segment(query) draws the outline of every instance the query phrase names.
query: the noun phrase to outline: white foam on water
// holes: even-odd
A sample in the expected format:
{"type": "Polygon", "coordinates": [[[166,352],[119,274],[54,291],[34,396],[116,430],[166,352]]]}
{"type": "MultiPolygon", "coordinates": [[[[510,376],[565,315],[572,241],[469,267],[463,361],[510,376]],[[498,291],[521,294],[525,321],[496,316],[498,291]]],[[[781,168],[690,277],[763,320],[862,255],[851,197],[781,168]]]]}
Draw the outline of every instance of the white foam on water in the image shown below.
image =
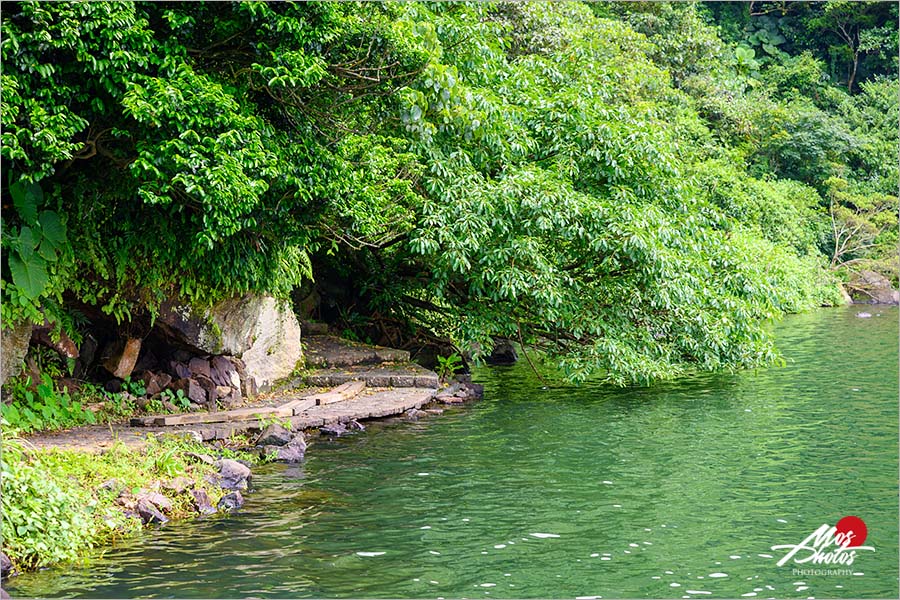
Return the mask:
{"type": "Polygon", "coordinates": [[[843,586],[841,585],[835,585],[835,588],[839,589],[843,589],[843,586]]]}
{"type": "Polygon", "coordinates": [[[650,532],[653,530],[649,528],[644,528],[644,531],[649,532],[650,532]]]}
{"type": "Polygon", "coordinates": [[[730,555],[729,558],[733,560],[739,559],[742,557],[739,555],[730,555]]]}
{"type": "Polygon", "coordinates": [[[643,544],[648,545],[652,545],[652,543],[648,541],[644,541],[643,544]]]}
{"type": "Polygon", "coordinates": [[[620,508],[623,506],[619,504],[613,504],[612,507],[619,508],[620,508]]]}
{"type": "Polygon", "coordinates": [[[427,472],[421,472],[416,474],[418,475],[416,476],[427,476],[431,474],[427,472]]]}
{"type": "Polygon", "coordinates": [[[752,410],[750,409],[744,409],[745,412],[752,412],[752,410]]]}
{"type": "Polygon", "coordinates": [[[497,585],[494,583],[482,583],[481,585],[480,583],[480,587],[488,588],[490,587],[494,587],[497,585]]]}
{"type": "Polygon", "coordinates": [[[773,591],[776,589],[770,585],[766,585],[765,588],[771,591],[773,591]]]}
{"type": "Polygon", "coordinates": [[[798,586],[806,585],[806,583],[802,581],[796,581],[798,582],[793,582],[792,586],[793,585],[798,586]]]}
{"type": "Polygon", "coordinates": [[[625,555],[626,554],[630,554],[632,552],[629,550],[624,550],[625,555]]]}
{"type": "Polygon", "coordinates": [[[502,549],[506,547],[506,545],[504,544],[498,544],[493,546],[495,547],[493,548],[498,549],[502,549]]]}
{"type": "Polygon", "coordinates": [[[629,546],[632,547],[639,547],[639,545],[635,543],[629,543],[629,546]]]}
{"type": "Polygon", "coordinates": [[[507,543],[511,545],[513,545],[516,543],[513,541],[508,541],[507,543]]]}
{"type": "Polygon", "coordinates": [[[659,576],[652,576],[651,579],[655,580],[659,580],[662,578],[659,576]]]}
{"type": "Polygon", "coordinates": [[[728,574],[724,573],[716,572],[717,573],[712,573],[708,575],[711,578],[721,578],[728,577],[728,574]]]}
{"type": "Polygon", "coordinates": [[[385,554],[385,552],[358,552],[356,553],[358,556],[367,557],[371,557],[380,556],[385,554]]]}
{"type": "Polygon", "coordinates": [[[758,594],[755,592],[750,592],[740,595],[743,597],[754,597],[758,594]]]}
{"type": "Polygon", "coordinates": [[[783,519],[777,519],[777,522],[782,523],[787,523],[787,521],[783,519]]]}
{"type": "Polygon", "coordinates": [[[798,592],[805,591],[805,590],[809,589],[808,586],[800,586],[795,590],[798,592]]]}
{"type": "Polygon", "coordinates": [[[598,554],[600,553],[594,553],[590,554],[591,559],[592,558],[595,558],[601,555],[598,554]]]}
{"type": "Polygon", "coordinates": [[[603,556],[609,557],[612,556],[610,553],[603,553],[603,556]]]}
{"type": "Polygon", "coordinates": [[[419,578],[415,578],[411,581],[418,582],[421,580],[419,578]]]}
{"type": "Polygon", "coordinates": [[[462,522],[468,522],[471,520],[468,518],[464,518],[463,517],[462,522]]]}
{"type": "Polygon", "coordinates": [[[504,573],[503,576],[508,577],[512,575],[509,573],[504,573]]]}
{"type": "Polygon", "coordinates": [[[607,561],[612,560],[611,557],[605,556],[604,556],[600,558],[602,559],[600,560],[607,561]]]}
{"type": "Polygon", "coordinates": [[[857,576],[862,576],[865,574],[862,572],[853,572],[852,575],[857,576]]]}
{"type": "Polygon", "coordinates": [[[420,529],[425,530],[427,530],[431,529],[431,526],[426,526],[428,525],[420,527],[420,529]]]}
{"type": "Polygon", "coordinates": [[[435,551],[432,550],[428,552],[433,555],[439,555],[442,553],[435,551]]]}
{"type": "Polygon", "coordinates": [[[671,575],[674,574],[672,571],[667,570],[666,572],[665,570],[665,574],[671,575]]]}
{"type": "Polygon", "coordinates": [[[614,483],[611,481],[605,480],[601,482],[607,485],[611,485],[614,483]]]}
{"type": "Polygon", "coordinates": [[[754,591],[759,592],[763,591],[764,588],[760,588],[762,587],[758,588],[754,588],[754,591]]]}
{"type": "Polygon", "coordinates": [[[486,551],[482,551],[481,553],[482,555],[486,555],[489,553],[486,551]]]}
{"type": "Polygon", "coordinates": [[[557,534],[547,533],[530,533],[529,535],[533,537],[541,539],[550,538],[558,538],[561,536],[557,534]]]}
{"type": "Polygon", "coordinates": [[[756,556],[763,558],[773,558],[773,556],[769,554],[759,554],[756,556]]]}
{"type": "Polygon", "coordinates": [[[689,594],[700,595],[711,595],[712,592],[699,590],[687,590],[688,595],[689,594]]]}
{"type": "Polygon", "coordinates": [[[680,583],[672,582],[674,583],[670,583],[670,587],[674,587],[673,588],[677,587],[681,587],[681,585],[680,583]]]}
{"type": "Polygon", "coordinates": [[[602,598],[602,596],[579,596],[575,598],[577,599],[575,600],[598,600],[602,598]]]}

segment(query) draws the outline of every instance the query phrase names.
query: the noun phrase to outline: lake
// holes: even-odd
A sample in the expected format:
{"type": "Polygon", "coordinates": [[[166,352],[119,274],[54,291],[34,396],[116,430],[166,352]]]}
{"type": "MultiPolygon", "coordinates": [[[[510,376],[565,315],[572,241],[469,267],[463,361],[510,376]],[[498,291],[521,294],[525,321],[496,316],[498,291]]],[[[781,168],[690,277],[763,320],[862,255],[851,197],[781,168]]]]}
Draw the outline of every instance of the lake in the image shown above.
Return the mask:
{"type": "Polygon", "coordinates": [[[600,385],[542,387],[524,362],[512,367],[478,369],[473,377],[487,387],[484,401],[414,423],[371,423],[365,433],[315,443],[302,466],[271,465],[258,469],[244,509],[234,515],[166,525],[96,554],[87,565],[64,566],[12,579],[12,596],[127,597],[510,598],[723,598],[898,598],[898,309],[856,306],[788,317],[775,326],[779,346],[788,360],[787,366],[732,374],[703,375],[645,388],[618,389],[600,385]],[[868,527],[867,550],[839,574],[797,574],[793,569],[827,567],[776,563],[786,553],[771,546],[799,543],[822,524],[833,525],[846,515],[860,516],[868,527]]]}

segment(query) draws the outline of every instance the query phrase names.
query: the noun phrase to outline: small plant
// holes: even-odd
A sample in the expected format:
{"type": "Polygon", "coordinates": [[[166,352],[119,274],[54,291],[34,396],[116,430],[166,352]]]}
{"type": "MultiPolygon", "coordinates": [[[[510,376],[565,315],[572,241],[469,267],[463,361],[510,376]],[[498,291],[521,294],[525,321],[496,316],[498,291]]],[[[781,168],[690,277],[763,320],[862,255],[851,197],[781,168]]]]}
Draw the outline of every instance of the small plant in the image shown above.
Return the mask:
{"type": "Polygon", "coordinates": [[[146,389],[145,384],[141,381],[132,381],[130,377],[126,377],[123,382],[122,386],[123,390],[133,395],[138,396],[142,396],[146,395],[146,389]]]}
{"type": "Polygon", "coordinates": [[[167,401],[173,404],[182,410],[187,410],[190,406],[190,399],[185,395],[184,391],[180,389],[175,392],[169,389],[161,391],[160,397],[162,401],[167,401]]]}
{"type": "Polygon", "coordinates": [[[441,381],[446,381],[462,368],[462,359],[460,355],[455,352],[446,357],[440,356],[437,357],[437,364],[436,371],[441,381]]]}
{"type": "Polygon", "coordinates": [[[12,403],[1,405],[2,417],[13,427],[27,433],[36,430],[50,430],[86,424],[96,423],[96,418],[92,411],[84,409],[80,402],[72,399],[65,388],[56,388],[50,375],[42,374],[40,383],[32,389],[31,377],[15,380],[12,385],[12,403]]]}

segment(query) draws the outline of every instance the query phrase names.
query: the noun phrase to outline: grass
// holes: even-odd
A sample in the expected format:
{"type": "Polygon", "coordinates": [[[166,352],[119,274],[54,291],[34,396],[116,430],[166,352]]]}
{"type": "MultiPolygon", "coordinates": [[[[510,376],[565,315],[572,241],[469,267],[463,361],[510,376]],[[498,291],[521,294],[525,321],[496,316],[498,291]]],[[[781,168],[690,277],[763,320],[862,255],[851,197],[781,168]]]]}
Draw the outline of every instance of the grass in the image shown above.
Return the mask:
{"type": "Polygon", "coordinates": [[[165,488],[164,483],[177,477],[187,477],[195,489],[205,490],[214,506],[225,492],[204,479],[216,471],[215,467],[193,458],[188,454],[215,454],[229,458],[256,459],[225,448],[214,449],[199,443],[173,438],[150,438],[146,447],[140,450],[129,448],[119,442],[102,454],[62,449],[36,449],[19,437],[17,431],[4,428],[3,452],[0,461],[3,481],[2,512],[3,549],[18,570],[32,570],[62,561],[77,560],[93,547],[110,543],[141,529],[140,519],[126,514],[126,506],[140,490],[160,492],[172,502],[172,508],[165,513],[172,520],[196,517],[197,513],[189,490],[178,493],[165,488]],[[114,479],[113,485],[101,485],[114,479]]]}

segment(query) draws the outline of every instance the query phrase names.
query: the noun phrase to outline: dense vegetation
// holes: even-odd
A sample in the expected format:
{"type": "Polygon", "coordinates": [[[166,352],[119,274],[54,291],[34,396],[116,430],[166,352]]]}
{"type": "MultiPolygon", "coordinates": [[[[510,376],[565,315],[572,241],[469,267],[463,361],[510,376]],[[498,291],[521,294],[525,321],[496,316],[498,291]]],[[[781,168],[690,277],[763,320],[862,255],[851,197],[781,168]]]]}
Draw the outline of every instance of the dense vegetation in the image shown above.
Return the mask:
{"type": "Polygon", "coordinates": [[[503,337],[540,347],[576,380],[598,371],[615,383],[643,382],[696,369],[736,368],[768,362],[775,357],[762,322],[778,314],[841,301],[835,282],[858,268],[895,272],[897,163],[896,3],[424,3],[21,3],[3,5],[2,148],[4,189],[2,315],[4,323],[48,318],[77,336],[80,306],[100,307],[122,324],[153,313],[166,296],[201,304],[252,290],[284,296],[309,280],[339,283],[341,316],[348,327],[490,350],[492,338],[503,337]]]}

